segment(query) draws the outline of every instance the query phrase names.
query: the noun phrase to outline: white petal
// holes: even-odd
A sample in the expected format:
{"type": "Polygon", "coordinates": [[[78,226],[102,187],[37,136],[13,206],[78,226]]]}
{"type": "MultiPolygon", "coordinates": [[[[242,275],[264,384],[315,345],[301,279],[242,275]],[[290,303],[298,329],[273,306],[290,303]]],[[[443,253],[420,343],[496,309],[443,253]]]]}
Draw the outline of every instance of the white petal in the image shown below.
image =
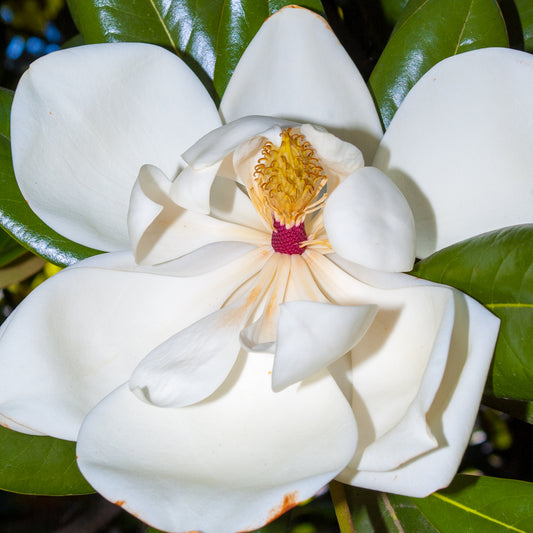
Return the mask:
{"type": "Polygon", "coordinates": [[[336,188],[327,200],[324,210],[324,224],[332,249],[343,257],[351,261],[375,270],[398,272],[411,270],[415,259],[414,251],[415,247],[414,221],[409,205],[399,190],[387,176],[374,167],[364,167],[350,176],[336,188]]]}
{"type": "Polygon", "coordinates": [[[213,182],[220,166],[220,162],[213,165],[198,170],[188,167],[183,170],[173,184],[171,192],[171,197],[173,201],[181,207],[205,214],[209,214],[210,210],[210,193],[213,182]]]}
{"type": "Polygon", "coordinates": [[[367,160],[371,160],[382,135],[381,125],[371,96],[362,77],[326,22],[319,16],[305,9],[290,6],[278,11],[265,22],[245,51],[238,64],[222,99],[220,110],[225,120],[229,122],[247,115],[269,115],[323,126],[336,135],[360,148],[367,160]]]}
{"type": "Polygon", "coordinates": [[[81,422],[91,408],[113,389],[128,380],[135,367],[150,351],[172,335],[219,308],[241,283],[261,269],[266,257],[262,251],[255,250],[216,270],[194,277],[180,278],[165,275],[163,270],[145,268],[139,271],[129,254],[108,254],[94,257],[59,273],[32,292],[14,312],[0,331],[0,350],[2,371],[0,375],[0,413],[37,432],[74,441],[81,422]]]}
{"type": "Polygon", "coordinates": [[[505,226],[533,222],[533,183],[531,176],[533,153],[531,149],[533,125],[533,107],[531,96],[533,81],[533,60],[531,55],[513,50],[496,48],[478,50],[458,55],[440,62],[423,77],[409,93],[392,121],[373,162],[394,180],[405,195],[414,213],[417,237],[417,256],[424,257],[439,249],[475,235],[505,226]]]}
{"type": "MultiPolygon", "coordinates": [[[[132,241],[131,246],[135,253],[135,259],[140,264],[157,264],[180,257],[215,242],[230,241],[241,242],[258,245],[268,244],[271,237],[264,232],[236,223],[228,222],[206,215],[185,209],[175,204],[170,197],[171,183],[157,167],[150,165],[144,165],[132,193],[130,210],[128,214],[128,222],[132,241]]],[[[235,191],[235,185],[229,180],[224,180],[230,193],[215,201],[218,205],[231,199],[231,191],[235,191]]],[[[230,211],[237,220],[240,212],[233,213],[232,208],[221,205],[216,212],[230,211]]],[[[242,202],[235,208],[240,208],[244,215],[244,222],[249,222],[248,212],[242,202]]]]}
{"type": "Polygon", "coordinates": [[[360,306],[340,306],[327,303],[304,301],[293,301],[281,305],[277,341],[276,355],[272,375],[272,386],[274,391],[279,391],[290,385],[307,378],[336,361],[357,344],[369,328],[377,312],[377,306],[370,305],[360,306]]]}
{"type": "Polygon", "coordinates": [[[158,408],[137,400],[125,386],[119,389],[100,404],[87,418],[80,432],[77,451],[80,467],[84,475],[99,492],[152,526],[165,531],[201,531],[205,533],[226,533],[255,530],[296,504],[310,497],[332,478],[352,456],[356,440],[356,429],[349,406],[330,376],[325,374],[276,394],[270,390],[271,355],[253,354],[247,357],[243,355],[221,389],[206,401],[186,408],[158,408]]]}
{"type": "Polygon", "coordinates": [[[434,397],[446,364],[453,320],[452,289],[432,284],[402,287],[403,274],[396,274],[401,288],[384,290],[365,285],[348,276],[323,256],[308,251],[306,256],[311,269],[323,291],[331,300],[344,305],[379,305],[379,310],[367,333],[352,351],[352,403],[360,434],[357,452],[351,463],[353,469],[367,467],[379,470],[394,467],[438,445],[425,419],[434,397]],[[382,437],[389,443],[386,454],[379,454],[382,437]],[[413,434],[413,440],[405,440],[405,434],[413,434]]]}
{"type": "Polygon", "coordinates": [[[355,146],[342,140],[323,129],[309,124],[303,124],[300,128],[300,132],[304,135],[306,139],[313,147],[328,178],[328,191],[330,192],[346,177],[364,166],[364,160],[362,152],[355,146]]]}
{"type": "Polygon", "coordinates": [[[17,89],[12,110],[11,133],[15,174],[22,192],[32,208],[46,223],[68,238],[99,249],[112,250],[128,248],[126,218],[130,192],[142,164],[155,164],[173,178],[184,164],[178,154],[208,131],[221,125],[218,113],[207,92],[192,72],[179,58],[160,47],[136,43],[114,43],[77,47],[53,53],[34,62],[22,78],[17,89]]]}
{"type": "Polygon", "coordinates": [[[212,131],[205,135],[186,151],[182,156],[185,161],[194,168],[200,170],[219,162],[236,149],[240,144],[257,135],[263,134],[275,127],[289,127],[297,125],[295,122],[269,116],[244,116],[212,131]]]}
{"type": "Polygon", "coordinates": [[[137,179],[132,190],[128,212],[128,230],[130,238],[131,248],[139,256],[147,254],[138,251],[140,242],[146,230],[157,218],[163,210],[163,205],[167,200],[168,195],[171,185],[171,183],[162,171],[153,165],[142,165],[137,179]]]}
{"type": "Polygon", "coordinates": [[[251,289],[248,298],[252,299],[251,303],[255,303],[255,311],[254,315],[255,321],[240,333],[240,340],[243,347],[249,351],[271,351],[275,341],[279,316],[280,304],[285,300],[287,286],[291,276],[292,261],[290,255],[273,253],[271,258],[261,271],[261,280],[256,284],[257,288],[251,289]]]}
{"type": "Polygon", "coordinates": [[[342,481],[366,488],[418,497],[424,497],[449,484],[456,473],[468,443],[479,405],[497,336],[499,320],[471,298],[455,291],[455,321],[450,351],[443,379],[432,406],[426,415],[429,426],[439,445],[438,448],[387,472],[357,472],[349,468],[339,477],[342,481]]]}
{"type": "Polygon", "coordinates": [[[158,346],[142,360],[133,373],[129,383],[130,388],[140,399],[161,407],[180,407],[199,402],[213,393],[227,377],[237,358],[240,348],[239,335],[247,316],[247,309],[230,307],[219,310],[192,324],[158,346]]]}
{"type": "Polygon", "coordinates": [[[271,226],[267,225],[253,205],[249,197],[234,180],[218,177],[214,182],[211,191],[211,207],[210,214],[214,217],[228,222],[232,222],[241,225],[263,232],[267,231],[269,240],[271,237],[271,226]]]}

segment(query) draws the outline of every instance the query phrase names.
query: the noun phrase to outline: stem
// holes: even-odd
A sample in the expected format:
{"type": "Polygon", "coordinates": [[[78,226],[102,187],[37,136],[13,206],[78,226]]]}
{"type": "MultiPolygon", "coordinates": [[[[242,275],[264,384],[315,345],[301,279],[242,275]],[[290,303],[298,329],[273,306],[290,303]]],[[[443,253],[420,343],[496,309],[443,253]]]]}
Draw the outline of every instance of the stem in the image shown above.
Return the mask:
{"type": "Polygon", "coordinates": [[[346,493],[344,488],[344,484],[336,481],[331,481],[329,485],[329,489],[338,523],[340,528],[340,533],[357,533],[353,523],[348,503],[346,497],[346,493]]]}

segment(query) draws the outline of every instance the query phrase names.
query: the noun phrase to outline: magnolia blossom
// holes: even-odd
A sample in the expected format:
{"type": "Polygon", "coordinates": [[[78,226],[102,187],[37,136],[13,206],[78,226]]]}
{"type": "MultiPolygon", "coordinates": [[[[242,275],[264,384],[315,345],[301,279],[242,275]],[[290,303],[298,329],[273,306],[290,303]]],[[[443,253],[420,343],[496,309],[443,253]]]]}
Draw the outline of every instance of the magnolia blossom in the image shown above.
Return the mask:
{"type": "Polygon", "coordinates": [[[384,137],[372,99],[359,73],[323,19],[306,10],[289,6],[267,20],[242,57],[217,110],[200,82],[179,58],[159,47],[141,44],[101,44],[60,51],[36,61],[20,81],[12,108],[12,147],[16,178],[31,207],[46,223],[70,239],[110,252],[73,264],[34,291],[6,321],[0,336],[0,414],[4,425],[23,432],[76,440],[79,467],[96,490],[156,528],[172,531],[232,532],[254,530],[312,495],[334,477],[348,484],[421,497],[447,485],[454,476],[469,438],[497,336],[498,320],[480,305],[456,290],[407,276],[415,258],[470,234],[525,219],[532,153],[525,146],[527,120],[516,101],[530,101],[522,82],[533,79],[528,55],[497,49],[466,53],[437,65],[411,91],[384,137]],[[505,164],[510,178],[503,191],[498,187],[505,164]],[[512,214],[496,207],[509,199],[512,214]]]}

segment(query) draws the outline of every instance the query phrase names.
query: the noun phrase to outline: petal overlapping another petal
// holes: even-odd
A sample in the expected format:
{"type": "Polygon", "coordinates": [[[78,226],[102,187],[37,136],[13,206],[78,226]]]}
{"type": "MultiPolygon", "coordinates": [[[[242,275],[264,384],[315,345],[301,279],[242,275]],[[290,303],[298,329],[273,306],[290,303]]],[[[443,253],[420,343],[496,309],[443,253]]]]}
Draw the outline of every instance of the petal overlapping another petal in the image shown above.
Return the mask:
{"type": "Polygon", "coordinates": [[[342,481],[365,488],[419,497],[425,497],[433,492],[449,485],[456,473],[468,444],[486,379],[498,332],[499,320],[471,298],[454,290],[455,318],[449,353],[443,377],[433,402],[426,414],[428,428],[436,440],[437,446],[433,449],[388,471],[359,471],[347,470],[339,477],[342,481]]]}
{"type": "MultiPolygon", "coordinates": [[[[379,306],[379,311],[367,333],[351,352],[352,363],[349,377],[352,388],[349,393],[360,433],[358,449],[349,466],[339,479],[359,486],[363,476],[367,487],[395,491],[386,485],[370,485],[372,476],[384,471],[394,472],[404,464],[415,462],[432,450],[452,446],[442,438],[442,430],[438,417],[431,419],[443,390],[453,391],[456,384],[447,379],[447,375],[466,357],[475,357],[482,372],[468,379],[474,384],[469,404],[477,406],[491,359],[498,328],[498,319],[478,305],[476,317],[479,322],[471,326],[462,309],[457,307],[457,297],[452,289],[412,278],[402,274],[387,274],[385,283],[381,283],[382,274],[373,279],[372,270],[367,270],[364,284],[348,274],[361,274],[361,268],[334,256],[336,263],[318,254],[309,253],[308,258],[323,293],[342,304],[365,304],[371,302],[379,306]],[[475,341],[481,323],[488,330],[484,338],[475,341]],[[368,284],[375,281],[374,287],[368,284]]],[[[453,435],[455,453],[461,456],[468,440],[477,408],[473,408],[461,419],[462,434],[458,429],[453,435]]],[[[432,469],[428,467],[426,476],[420,487],[432,482],[432,469]]],[[[382,475],[381,479],[393,480],[394,476],[382,475]]],[[[449,471],[456,472],[457,464],[453,463],[449,471]]],[[[404,486],[398,492],[409,495],[404,486]]]]}
{"type": "Polygon", "coordinates": [[[348,404],[331,377],[325,373],[275,394],[271,390],[272,355],[257,353],[247,355],[242,352],[237,364],[222,387],[207,400],[184,409],[158,408],[140,401],[125,387],[118,389],[89,414],[79,434],[77,451],[80,469],[92,485],[107,498],[118,503],[144,521],[159,529],[170,531],[200,530],[204,533],[229,533],[254,530],[314,494],[343,468],[353,454],[357,437],[356,426],[348,404]]]}
{"type": "MultiPolygon", "coordinates": [[[[389,411],[396,421],[382,427],[385,431],[375,431],[364,454],[374,455],[374,463],[357,462],[357,455],[346,470],[339,476],[340,481],[371,489],[422,497],[448,485],[456,472],[470,437],[492,357],[499,327],[499,319],[474,300],[454,289],[402,274],[381,273],[359,267],[339,258],[334,258],[336,264],[345,271],[390,294],[407,290],[404,327],[396,328],[406,341],[410,335],[413,341],[398,346],[406,350],[412,349],[428,361],[419,378],[420,385],[409,384],[416,395],[395,414],[394,409],[401,400],[403,383],[403,374],[390,365],[380,377],[391,376],[400,380],[396,384],[384,382],[382,386],[389,387],[389,397],[383,389],[375,391],[382,396],[382,408],[389,411]],[[425,434],[427,443],[426,450],[419,446],[420,455],[413,455],[417,450],[415,445],[411,451],[408,444],[416,433],[419,437],[418,441],[422,446],[425,434]],[[418,289],[423,298],[411,299],[418,289]],[[419,351],[424,340],[428,340],[425,351],[419,351]],[[390,459],[398,458],[396,466],[390,459]],[[380,444],[380,436],[385,437],[380,444]]],[[[357,362],[357,350],[365,350],[364,339],[353,352],[353,403],[361,437],[377,426],[378,417],[372,414],[370,396],[363,391],[365,387],[373,388],[377,383],[367,383],[364,369],[357,362]]],[[[408,361],[401,349],[393,355],[400,361],[408,361]]],[[[364,437],[360,438],[359,449],[364,449],[364,437]]],[[[378,324],[379,314],[374,323],[378,324]]]]}
{"type": "Polygon", "coordinates": [[[126,218],[130,193],[140,167],[147,163],[156,165],[173,178],[185,164],[178,155],[205,133],[221,124],[219,115],[209,95],[201,83],[185,64],[173,54],[160,47],[137,43],[113,43],[78,47],[56,52],[35,61],[21,79],[13,101],[11,135],[14,168],[18,183],[31,208],[49,225],[64,236],[83,244],[107,251],[128,249],[126,218]]]}
{"type": "Polygon", "coordinates": [[[259,246],[269,243],[269,236],[263,231],[244,225],[246,223],[257,225],[257,218],[250,215],[251,204],[249,200],[242,198],[243,194],[230,180],[224,180],[223,194],[217,194],[213,199],[213,211],[219,218],[184,208],[176,204],[171,197],[172,183],[156,166],[146,165],[141,168],[138,179],[132,192],[128,221],[131,243],[138,264],[157,264],[177,258],[213,243],[230,241],[253,244],[259,246]],[[222,219],[225,217],[239,222],[232,222],[222,219]]]}
{"type": "Polygon", "coordinates": [[[304,301],[293,301],[281,305],[280,319],[278,328],[276,354],[272,374],[272,385],[275,392],[309,377],[333,363],[356,345],[368,330],[377,312],[377,307],[373,305],[354,306],[336,305],[328,303],[304,301]]]}
{"type": "Polygon", "coordinates": [[[371,167],[364,167],[355,172],[341,183],[328,198],[324,210],[324,225],[331,245],[334,251],[350,261],[378,271],[403,272],[411,270],[415,259],[415,227],[412,212],[407,202],[399,190],[389,178],[378,169],[371,167]]]}
{"type": "Polygon", "coordinates": [[[293,6],[289,6],[280,10],[273,16],[267,19],[241,57],[221,101],[220,110],[225,121],[229,122],[248,115],[263,115],[286,118],[301,123],[320,124],[334,134],[358,147],[368,161],[372,159],[382,134],[381,124],[372,98],[361,75],[325,20],[310,11],[293,6]]]}
{"type": "Polygon", "coordinates": [[[530,54],[509,49],[488,48],[457,55],[436,64],[410,91],[394,117],[381,143],[373,164],[381,169],[394,180],[409,202],[415,216],[417,240],[417,257],[425,257],[437,250],[462,240],[500,227],[533,221],[533,190],[531,176],[533,157],[530,140],[533,127],[533,108],[530,89],[533,84],[533,61],[530,54]]]}
{"type": "Polygon", "coordinates": [[[128,379],[136,366],[151,350],[179,331],[219,308],[235,289],[260,270],[267,256],[260,250],[253,250],[219,268],[190,278],[165,275],[165,269],[137,267],[130,254],[120,253],[93,257],[61,272],[36,289],[16,310],[1,332],[0,343],[2,371],[0,375],[0,407],[3,414],[31,430],[69,440],[75,440],[81,422],[91,408],[105,396],[128,379]]]}

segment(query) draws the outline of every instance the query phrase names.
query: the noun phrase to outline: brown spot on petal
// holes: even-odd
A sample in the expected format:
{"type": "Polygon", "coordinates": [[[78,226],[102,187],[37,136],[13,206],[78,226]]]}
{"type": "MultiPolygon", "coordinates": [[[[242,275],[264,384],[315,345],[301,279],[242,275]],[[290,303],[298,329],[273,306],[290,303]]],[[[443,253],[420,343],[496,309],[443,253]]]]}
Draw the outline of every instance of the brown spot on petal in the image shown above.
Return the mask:
{"type": "Polygon", "coordinates": [[[294,491],[285,495],[283,501],[277,506],[270,510],[268,514],[266,522],[264,524],[258,525],[257,524],[247,529],[240,531],[236,533],[249,533],[255,531],[263,525],[265,525],[271,522],[300,503],[298,499],[298,492],[294,491]]]}
{"type": "Polygon", "coordinates": [[[298,492],[294,491],[285,495],[283,501],[277,506],[272,509],[271,510],[268,515],[268,519],[267,523],[271,522],[294,507],[299,503],[298,498],[298,492]]]}
{"type": "Polygon", "coordinates": [[[125,501],[123,500],[119,500],[114,502],[116,506],[122,507],[125,503],[125,501]]]}

